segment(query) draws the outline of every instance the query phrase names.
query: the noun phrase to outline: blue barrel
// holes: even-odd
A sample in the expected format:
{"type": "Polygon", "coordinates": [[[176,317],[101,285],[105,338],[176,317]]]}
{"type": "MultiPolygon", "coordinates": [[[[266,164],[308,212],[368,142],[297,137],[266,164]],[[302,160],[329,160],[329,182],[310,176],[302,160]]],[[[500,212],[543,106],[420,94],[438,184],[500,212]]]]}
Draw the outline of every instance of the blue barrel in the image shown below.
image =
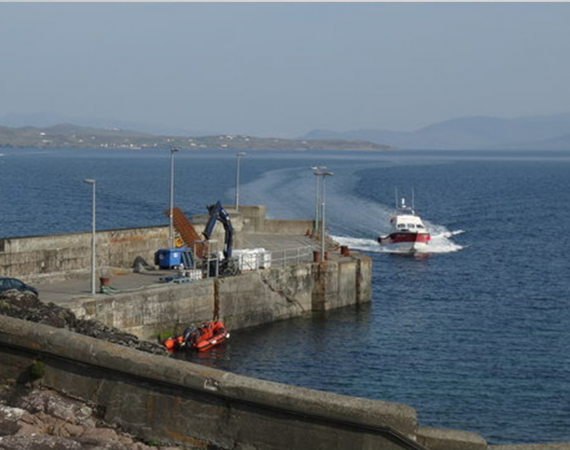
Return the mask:
{"type": "Polygon", "coordinates": [[[181,248],[167,249],[162,249],[158,250],[155,254],[155,264],[164,269],[168,269],[180,266],[183,262],[183,258],[182,256],[183,252],[187,252],[191,250],[185,246],[181,248]]]}

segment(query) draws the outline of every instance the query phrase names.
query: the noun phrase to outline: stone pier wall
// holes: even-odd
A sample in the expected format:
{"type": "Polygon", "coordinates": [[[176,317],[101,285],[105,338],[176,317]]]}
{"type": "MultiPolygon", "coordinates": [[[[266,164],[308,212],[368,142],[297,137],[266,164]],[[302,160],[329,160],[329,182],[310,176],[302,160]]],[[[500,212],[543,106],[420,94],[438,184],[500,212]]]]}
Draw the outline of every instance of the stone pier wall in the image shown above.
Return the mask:
{"type": "MultiPolygon", "coordinates": [[[[0,276],[16,277],[30,283],[48,280],[60,280],[77,274],[89,272],[91,263],[91,232],[54,235],[6,238],[0,239],[0,276]]],[[[132,268],[135,258],[140,257],[153,265],[156,250],[168,247],[169,226],[158,226],[127,229],[105,230],[97,231],[97,264],[99,268],[111,267],[132,268]]],[[[242,206],[239,213],[228,208],[234,230],[234,248],[238,249],[243,247],[243,232],[253,232],[296,235],[304,235],[312,226],[312,220],[270,220],[265,218],[265,206],[242,206]]],[[[219,221],[213,230],[211,250],[216,252],[224,250],[225,230],[219,221]]],[[[202,232],[208,219],[207,215],[193,216],[193,223],[198,233],[202,232]]]]}
{"type": "MultiPolygon", "coordinates": [[[[16,277],[31,283],[43,280],[60,280],[79,273],[84,273],[90,270],[91,258],[91,233],[74,233],[58,235],[0,239],[0,276],[16,277]]],[[[120,267],[131,268],[135,259],[141,257],[153,265],[156,250],[167,247],[168,237],[168,226],[142,228],[101,231],[97,232],[97,249],[98,267],[120,267]]]]}
{"type": "Polygon", "coordinates": [[[254,271],[227,278],[209,279],[178,285],[168,285],[152,287],[137,291],[121,293],[113,296],[79,297],[65,304],[81,318],[92,319],[134,334],[143,339],[152,339],[164,330],[180,332],[190,324],[220,318],[229,329],[239,329],[273,322],[303,315],[312,311],[328,310],[370,301],[370,288],[358,288],[369,276],[370,258],[355,253],[353,257],[343,261],[320,264],[305,263],[282,267],[254,271]]]}

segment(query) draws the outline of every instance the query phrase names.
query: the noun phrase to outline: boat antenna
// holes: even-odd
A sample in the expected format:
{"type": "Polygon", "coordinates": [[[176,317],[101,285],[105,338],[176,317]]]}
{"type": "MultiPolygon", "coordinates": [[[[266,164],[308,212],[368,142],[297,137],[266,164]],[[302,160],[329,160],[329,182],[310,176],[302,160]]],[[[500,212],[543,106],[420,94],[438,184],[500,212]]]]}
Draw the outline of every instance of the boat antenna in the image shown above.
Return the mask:
{"type": "Polygon", "coordinates": [[[398,190],[396,186],[395,189],[395,205],[396,209],[399,207],[398,202],[398,190]]]}

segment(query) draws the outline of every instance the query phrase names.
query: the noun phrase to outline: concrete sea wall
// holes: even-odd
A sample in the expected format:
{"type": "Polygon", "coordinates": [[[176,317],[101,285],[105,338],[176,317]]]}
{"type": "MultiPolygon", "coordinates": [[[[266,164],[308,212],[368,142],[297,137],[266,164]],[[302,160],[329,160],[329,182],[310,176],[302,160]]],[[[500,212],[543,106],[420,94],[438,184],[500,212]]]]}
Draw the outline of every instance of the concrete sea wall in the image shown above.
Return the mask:
{"type": "Polygon", "coordinates": [[[311,311],[321,311],[370,301],[370,281],[371,262],[368,257],[354,253],[352,257],[341,261],[329,262],[322,264],[304,263],[283,267],[254,271],[232,277],[202,280],[186,284],[158,286],[138,291],[121,293],[113,296],[79,297],[65,305],[83,319],[92,319],[134,334],[144,339],[151,339],[164,330],[182,331],[190,323],[208,321],[215,317],[221,318],[229,329],[238,329],[300,316],[311,311]]]}
{"type": "MultiPolygon", "coordinates": [[[[313,226],[313,220],[281,219],[267,219],[265,206],[261,205],[242,205],[238,214],[243,224],[243,231],[249,233],[271,233],[297,235],[305,235],[313,226]]],[[[232,209],[231,205],[223,207],[230,212],[233,220],[235,213],[232,209]]]]}
{"type": "MultiPolygon", "coordinates": [[[[90,270],[91,258],[91,232],[54,235],[6,238],[0,239],[0,275],[20,278],[31,283],[48,280],[60,280],[90,270]]],[[[101,268],[110,267],[132,268],[135,258],[140,257],[152,264],[156,250],[167,247],[169,230],[167,226],[135,228],[97,231],[97,266],[101,268]]],[[[265,206],[242,206],[239,213],[228,208],[235,232],[234,239],[234,248],[242,248],[243,232],[254,232],[297,235],[304,235],[312,226],[312,220],[275,220],[265,219],[265,206]]],[[[219,251],[223,250],[225,232],[221,224],[217,223],[212,236],[211,251],[219,251]]],[[[202,215],[193,217],[194,225],[198,233],[202,233],[208,216],[202,215]]]]}
{"type": "MultiPolygon", "coordinates": [[[[86,272],[91,265],[91,233],[73,233],[57,235],[0,239],[0,276],[8,276],[20,278],[30,282],[45,280],[59,280],[80,273],[86,272]]],[[[98,266],[124,267],[131,268],[135,259],[140,256],[152,264],[154,259],[154,254],[157,249],[166,247],[168,239],[168,227],[152,227],[103,231],[97,232],[97,250],[98,266]]]]}
{"type": "Polygon", "coordinates": [[[379,449],[484,450],[488,446],[482,438],[472,433],[419,427],[415,410],[407,405],[344,396],[254,379],[138,351],[46,326],[0,316],[0,381],[11,379],[24,379],[32,364],[40,360],[46,370],[41,382],[45,386],[98,405],[104,412],[104,419],[144,439],[173,443],[195,449],[305,450],[314,449],[379,449]]]}

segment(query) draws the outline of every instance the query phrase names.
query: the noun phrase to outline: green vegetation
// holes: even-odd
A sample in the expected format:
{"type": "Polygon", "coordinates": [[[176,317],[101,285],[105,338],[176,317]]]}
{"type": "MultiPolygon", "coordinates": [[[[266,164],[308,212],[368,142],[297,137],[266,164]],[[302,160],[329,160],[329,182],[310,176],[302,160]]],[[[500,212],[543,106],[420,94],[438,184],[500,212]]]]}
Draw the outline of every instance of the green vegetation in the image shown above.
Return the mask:
{"type": "Polygon", "coordinates": [[[159,333],[158,332],[157,339],[159,343],[163,343],[164,341],[170,337],[175,335],[174,331],[173,330],[169,330],[167,331],[163,331],[159,333]]]}
{"type": "Polygon", "coordinates": [[[43,362],[39,361],[35,361],[30,367],[29,369],[29,373],[32,380],[36,380],[44,377],[45,373],[45,365],[43,362]]]}

